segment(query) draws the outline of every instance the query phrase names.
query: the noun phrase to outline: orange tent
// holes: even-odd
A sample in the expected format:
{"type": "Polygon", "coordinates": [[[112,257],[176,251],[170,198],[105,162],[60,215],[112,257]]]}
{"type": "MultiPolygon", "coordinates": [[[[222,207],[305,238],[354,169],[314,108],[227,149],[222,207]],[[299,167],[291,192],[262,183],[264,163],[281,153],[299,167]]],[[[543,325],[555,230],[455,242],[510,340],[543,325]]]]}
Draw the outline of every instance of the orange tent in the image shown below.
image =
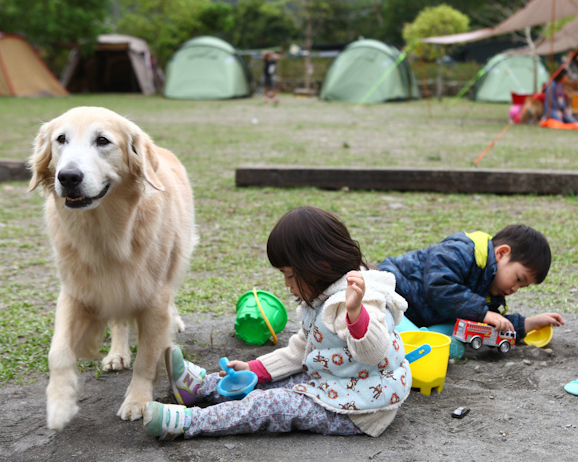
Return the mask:
{"type": "Polygon", "coordinates": [[[30,97],[35,96],[64,96],[69,94],[51,72],[30,44],[22,36],[0,33],[0,96],[30,97]]]}

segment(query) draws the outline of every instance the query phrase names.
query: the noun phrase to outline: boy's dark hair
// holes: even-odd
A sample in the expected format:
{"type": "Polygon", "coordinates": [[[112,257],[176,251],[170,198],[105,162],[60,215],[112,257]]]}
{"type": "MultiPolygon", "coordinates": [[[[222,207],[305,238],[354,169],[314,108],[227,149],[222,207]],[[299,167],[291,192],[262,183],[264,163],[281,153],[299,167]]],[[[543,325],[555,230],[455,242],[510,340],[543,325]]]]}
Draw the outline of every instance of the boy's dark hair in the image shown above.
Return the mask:
{"type": "Polygon", "coordinates": [[[366,266],[358,242],[352,239],[345,225],[338,220],[334,215],[322,209],[308,206],[302,206],[287,212],[277,223],[269,235],[267,246],[267,254],[271,265],[276,268],[291,267],[296,283],[305,302],[310,305],[313,301],[333,283],[351,270],[357,270],[362,266],[366,266]]]}
{"type": "Polygon", "coordinates": [[[536,283],[539,284],[545,279],[549,270],[551,262],[551,252],[549,244],[545,236],[537,230],[524,225],[509,225],[497,233],[492,239],[494,248],[504,244],[510,245],[511,250],[510,261],[520,263],[531,271],[536,279],[536,283]]]}

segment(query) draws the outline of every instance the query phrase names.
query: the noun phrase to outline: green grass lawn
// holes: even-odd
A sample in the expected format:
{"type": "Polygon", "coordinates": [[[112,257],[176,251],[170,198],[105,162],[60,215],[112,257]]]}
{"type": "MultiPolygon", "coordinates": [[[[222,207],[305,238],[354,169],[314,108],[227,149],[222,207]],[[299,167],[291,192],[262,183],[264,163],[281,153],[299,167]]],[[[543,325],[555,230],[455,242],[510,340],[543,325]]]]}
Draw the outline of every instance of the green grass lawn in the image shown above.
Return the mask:
{"type": "MultiPolygon", "coordinates": [[[[54,99],[0,99],[0,158],[27,159],[39,125],[78,105],[102,105],[130,118],[150,134],[157,144],[172,150],[186,166],[194,188],[198,226],[201,239],[192,259],[190,271],[176,299],[181,313],[188,314],[204,311],[233,314],[238,297],[253,286],[276,293],[290,308],[294,308],[278,272],[269,266],[264,249],[268,233],[284,212],[298,205],[315,205],[335,212],[348,226],[371,263],[437,242],[453,232],[479,229],[493,233],[510,223],[524,223],[542,231],[549,239],[555,258],[547,280],[539,286],[528,288],[510,298],[510,309],[522,308],[529,314],[550,310],[575,314],[578,289],[577,197],[570,196],[472,195],[378,191],[324,191],[312,189],[235,188],[235,167],[246,165],[275,165],[473,168],[473,161],[506,125],[508,105],[493,105],[450,100],[432,101],[430,118],[426,101],[359,106],[282,95],[279,107],[264,104],[260,98],[215,102],[180,101],[129,95],[88,95],[54,99]]],[[[0,381],[28,381],[47,371],[46,361],[59,285],[42,219],[43,199],[38,191],[28,193],[24,182],[0,183],[0,311],[0,381]]],[[[529,125],[511,127],[479,164],[479,168],[578,170],[577,132],[549,130],[529,125]]]]}

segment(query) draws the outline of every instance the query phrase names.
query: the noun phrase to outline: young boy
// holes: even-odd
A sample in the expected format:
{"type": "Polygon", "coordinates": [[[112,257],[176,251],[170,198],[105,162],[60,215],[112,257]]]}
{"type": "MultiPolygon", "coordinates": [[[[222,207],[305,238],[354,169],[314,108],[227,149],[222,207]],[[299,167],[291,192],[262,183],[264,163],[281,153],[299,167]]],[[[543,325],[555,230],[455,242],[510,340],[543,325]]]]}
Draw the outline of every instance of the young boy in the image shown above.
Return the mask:
{"type": "Polygon", "coordinates": [[[529,227],[521,225],[510,225],[498,232],[494,237],[479,231],[471,233],[460,232],[445,239],[440,243],[427,248],[414,251],[400,257],[388,257],[376,267],[382,270],[394,273],[396,280],[396,292],[407,300],[409,306],[404,315],[418,327],[427,327],[438,324],[453,323],[459,318],[490,324],[500,331],[514,330],[521,341],[529,331],[549,325],[559,326],[565,323],[558,313],[545,313],[526,318],[519,314],[506,314],[507,308],[505,297],[514,294],[519,288],[541,283],[547,275],[551,261],[550,247],[544,235],[529,227]]]}

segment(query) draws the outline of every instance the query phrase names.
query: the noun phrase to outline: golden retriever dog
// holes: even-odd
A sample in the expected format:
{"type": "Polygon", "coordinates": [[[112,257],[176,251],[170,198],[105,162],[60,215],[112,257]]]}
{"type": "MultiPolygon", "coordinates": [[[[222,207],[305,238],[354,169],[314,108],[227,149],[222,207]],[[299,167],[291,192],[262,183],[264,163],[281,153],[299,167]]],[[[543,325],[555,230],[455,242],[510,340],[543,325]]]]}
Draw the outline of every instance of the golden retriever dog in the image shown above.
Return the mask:
{"type": "Polygon", "coordinates": [[[532,96],[528,96],[525,100],[524,105],[524,110],[520,117],[520,121],[523,123],[527,123],[531,118],[534,124],[538,124],[544,113],[544,105],[543,101],[532,96]]]}
{"type": "Polygon", "coordinates": [[[32,176],[29,186],[30,191],[41,185],[47,194],[45,216],[61,283],[61,290],[57,302],[54,332],[48,357],[50,377],[47,389],[47,426],[52,429],[62,430],[77,413],[77,359],[82,357],[97,358],[109,322],[111,327],[111,347],[103,362],[103,371],[116,371],[130,367],[129,322],[134,321],[138,329],[138,350],[134,363],[131,381],[117,415],[124,420],[141,419],[144,405],[152,400],[153,384],[165,350],[172,342],[175,330],[183,330],[184,326],[174,306],[174,296],[188,266],[189,259],[197,240],[192,192],[185,169],[172,153],[155,145],[147,134],[132,122],[105,108],[78,106],[42,126],[37,134],[29,164],[32,176]]]}

